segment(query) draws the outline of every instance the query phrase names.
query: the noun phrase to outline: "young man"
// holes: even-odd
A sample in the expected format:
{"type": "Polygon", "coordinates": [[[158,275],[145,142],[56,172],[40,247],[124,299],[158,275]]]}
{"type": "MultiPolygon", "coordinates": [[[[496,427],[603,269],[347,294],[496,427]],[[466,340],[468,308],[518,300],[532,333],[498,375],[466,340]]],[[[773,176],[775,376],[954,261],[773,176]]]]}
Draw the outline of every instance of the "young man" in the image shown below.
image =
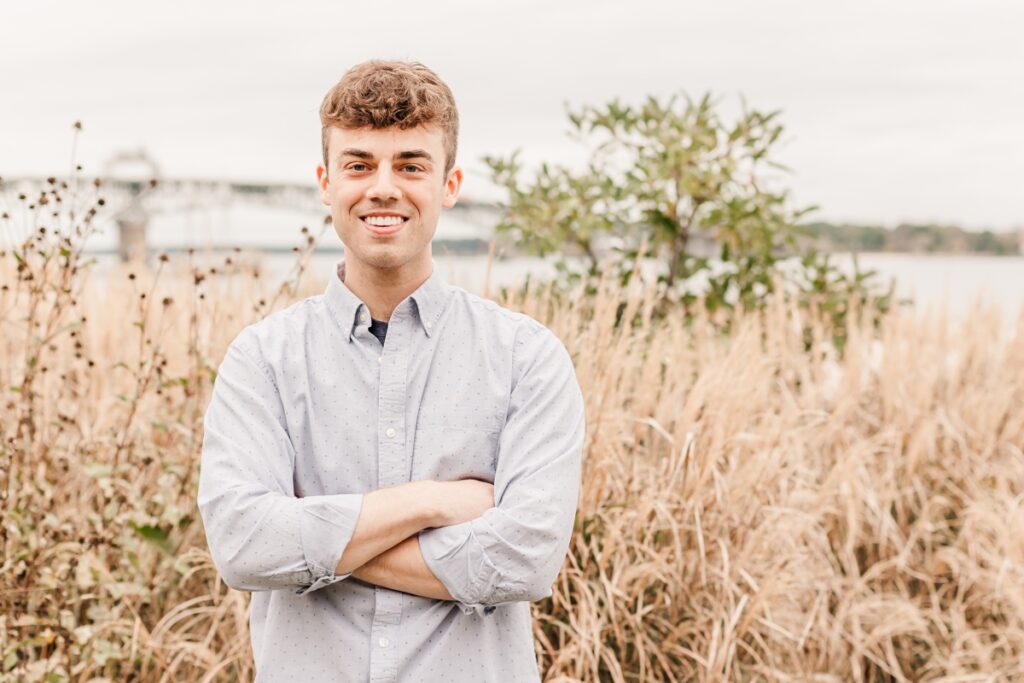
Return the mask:
{"type": "Polygon", "coordinates": [[[442,282],[430,249],[441,209],[455,205],[463,177],[455,163],[458,117],[450,90],[433,72],[419,64],[371,61],[349,70],[322,104],[323,160],[316,177],[346,252],[322,295],[311,297],[242,330],[223,359],[206,416],[198,501],[214,562],[228,585],[252,592],[251,633],[258,681],[510,682],[538,680],[529,602],[548,596],[568,548],[577,501],[585,422],[583,401],[570,358],[561,342],[542,324],[442,282]]]}

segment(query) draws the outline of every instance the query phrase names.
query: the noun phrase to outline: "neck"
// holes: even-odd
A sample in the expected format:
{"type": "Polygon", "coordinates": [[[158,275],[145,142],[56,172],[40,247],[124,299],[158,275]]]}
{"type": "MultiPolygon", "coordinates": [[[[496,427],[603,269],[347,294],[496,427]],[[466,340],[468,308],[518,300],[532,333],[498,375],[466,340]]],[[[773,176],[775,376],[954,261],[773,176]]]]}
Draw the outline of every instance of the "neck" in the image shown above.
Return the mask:
{"type": "Polygon", "coordinates": [[[374,320],[389,321],[392,313],[397,306],[429,278],[432,272],[432,262],[429,255],[418,263],[410,263],[398,268],[390,269],[379,269],[366,266],[357,262],[346,260],[344,283],[348,289],[367,305],[374,320]]]}

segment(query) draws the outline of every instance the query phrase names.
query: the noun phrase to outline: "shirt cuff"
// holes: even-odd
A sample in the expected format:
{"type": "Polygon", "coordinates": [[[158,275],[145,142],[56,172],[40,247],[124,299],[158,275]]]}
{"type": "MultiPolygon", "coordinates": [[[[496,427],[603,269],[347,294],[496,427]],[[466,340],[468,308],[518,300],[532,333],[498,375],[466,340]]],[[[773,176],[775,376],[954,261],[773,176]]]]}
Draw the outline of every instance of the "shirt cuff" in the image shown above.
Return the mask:
{"type": "Polygon", "coordinates": [[[488,557],[476,536],[471,521],[455,525],[429,529],[419,533],[420,550],[429,569],[450,593],[462,612],[467,614],[490,615],[495,609],[489,603],[500,580],[500,573],[488,557]]]}
{"type": "Polygon", "coordinates": [[[296,595],[302,595],[348,578],[352,574],[335,575],[335,569],[354,532],[363,501],[363,494],[337,494],[331,495],[311,496],[299,499],[301,505],[300,526],[300,540],[306,564],[312,580],[310,584],[297,590],[296,595]]]}

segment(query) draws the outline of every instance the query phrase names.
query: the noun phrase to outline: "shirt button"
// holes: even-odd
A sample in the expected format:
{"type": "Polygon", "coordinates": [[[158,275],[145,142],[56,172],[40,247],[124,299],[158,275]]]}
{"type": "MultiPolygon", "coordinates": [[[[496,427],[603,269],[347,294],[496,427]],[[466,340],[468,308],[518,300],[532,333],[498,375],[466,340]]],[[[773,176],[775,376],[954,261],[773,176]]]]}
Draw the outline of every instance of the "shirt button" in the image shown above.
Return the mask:
{"type": "Polygon", "coordinates": [[[432,324],[430,321],[426,321],[424,324],[425,328],[429,330],[432,326],[432,324]]]}
{"type": "Polygon", "coordinates": [[[393,428],[388,428],[385,433],[387,437],[392,438],[396,435],[396,430],[393,428]]]}
{"type": "Polygon", "coordinates": [[[383,356],[381,355],[377,357],[378,363],[382,363],[383,361],[383,356]]]}
{"type": "Polygon", "coordinates": [[[386,648],[389,644],[389,640],[386,638],[380,638],[378,641],[379,646],[382,648],[386,648]]]}

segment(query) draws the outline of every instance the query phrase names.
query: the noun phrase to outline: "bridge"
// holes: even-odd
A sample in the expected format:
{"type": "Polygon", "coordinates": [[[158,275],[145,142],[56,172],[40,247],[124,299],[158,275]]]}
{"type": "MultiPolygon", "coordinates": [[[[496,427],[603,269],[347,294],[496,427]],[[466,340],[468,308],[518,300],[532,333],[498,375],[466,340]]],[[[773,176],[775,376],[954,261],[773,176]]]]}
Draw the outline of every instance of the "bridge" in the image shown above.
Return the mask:
{"type": "MultiPolygon", "coordinates": [[[[178,251],[195,248],[213,251],[251,248],[263,251],[291,251],[303,224],[316,236],[329,214],[314,183],[263,182],[164,177],[156,163],[141,150],[118,153],[104,164],[98,193],[105,201],[96,221],[103,231],[87,244],[87,252],[115,252],[125,260],[147,257],[155,250],[178,251]]],[[[443,213],[434,244],[459,253],[485,253],[500,215],[498,206],[463,196],[455,207],[443,213]]],[[[0,186],[0,208],[13,214],[20,194],[30,203],[52,187],[47,177],[4,177],[0,186]]],[[[10,220],[0,233],[0,249],[22,242],[34,226],[13,225],[10,220]]],[[[81,195],[92,195],[97,177],[80,176],[76,179],[81,195]]],[[[340,240],[327,240],[317,249],[342,251],[340,240]]]]}
{"type": "MultiPolygon", "coordinates": [[[[162,177],[159,166],[140,149],[116,154],[103,166],[101,195],[105,200],[104,210],[97,220],[104,232],[90,240],[86,250],[95,253],[118,253],[123,260],[146,257],[156,250],[172,252],[195,248],[212,251],[232,250],[238,247],[266,252],[291,252],[299,236],[299,228],[305,224],[315,236],[328,214],[314,183],[264,182],[162,177]]],[[[495,204],[463,196],[454,208],[443,213],[433,244],[450,253],[486,253],[501,212],[495,204]]],[[[0,210],[11,212],[18,194],[24,194],[31,201],[51,186],[47,177],[3,178],[0,184],[0,210]]],[[[0,250],[22,242],[34,227],[27,225],[12,226],[10,221],[0,222],[0,250]]],[[[696,235],[691,248],[704,255],[714,256],[717,252],[714,242],[696,235]]],[[[339,239],[325,239],[317,246],[318,252],[342,251],[339,239]]],[[[78,186],[92,190],[95,177],[78,177],[78,186]]],[[[1024,226],[1019,230],[1019,252],[1024,256],[1024,226]]]]}

